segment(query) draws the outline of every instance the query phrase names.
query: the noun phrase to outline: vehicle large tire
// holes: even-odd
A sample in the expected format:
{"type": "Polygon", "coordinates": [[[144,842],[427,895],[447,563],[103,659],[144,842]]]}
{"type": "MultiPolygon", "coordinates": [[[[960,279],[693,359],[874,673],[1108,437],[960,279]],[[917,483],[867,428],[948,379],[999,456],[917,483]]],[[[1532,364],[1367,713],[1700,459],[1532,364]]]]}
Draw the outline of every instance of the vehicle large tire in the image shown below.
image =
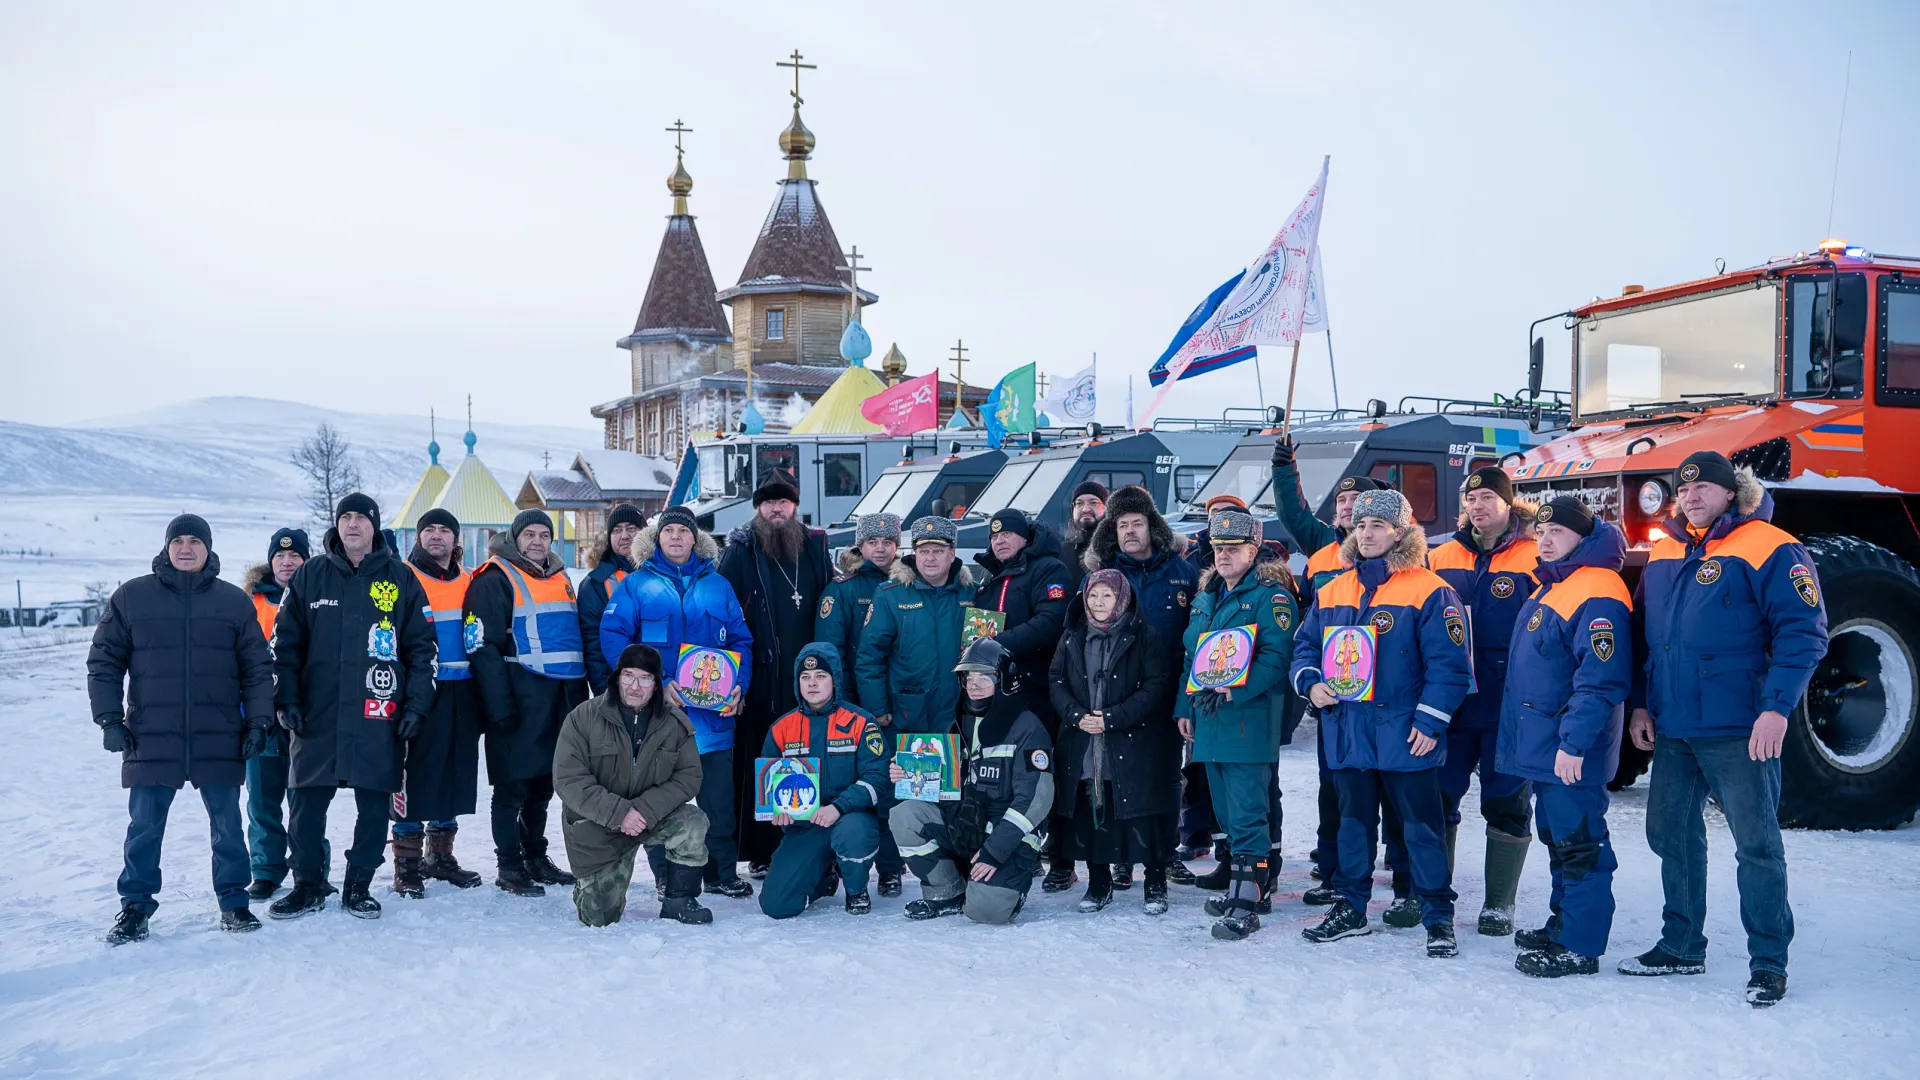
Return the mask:
{"type": "Polygon", "coordinates": [[[1807,696],[1791,718],[1783,755],[1782,825],[1836,830],[1895,827],[1912,819],[1920,802],[1920,653],[1920,576],[1910,564],[1886,549],[1853,537],[1817,534],[1805,541],[1815,560],[1829,626],[1829,651],[1814,674],[1807,696]]]}

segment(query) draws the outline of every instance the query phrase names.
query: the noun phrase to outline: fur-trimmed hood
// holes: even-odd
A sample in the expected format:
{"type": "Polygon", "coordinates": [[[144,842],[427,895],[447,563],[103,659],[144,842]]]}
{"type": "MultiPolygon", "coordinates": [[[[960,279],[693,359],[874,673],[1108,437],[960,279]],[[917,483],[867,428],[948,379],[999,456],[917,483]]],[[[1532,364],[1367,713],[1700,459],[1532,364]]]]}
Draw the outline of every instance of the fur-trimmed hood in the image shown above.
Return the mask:
{"type": "MultiPolygon", "coordinates": [[[[1295,592],[1294,581],[1285,556],[1262,544],[1253,571],[1255,579],[1264,584],[1284,587],[1291,592],[1295,592]]],[[[1218,575],[1217,567],[1210,566],[1201,572],[1196,588],[1198,592],[1206,592],[1218,575]]]]}
{"type": "MultiPolygon", "coordinates": [[[[1734,503],[1727,513],[1709,527],[1706,539],[1716,539],[1751,520],[1771,521],[1775,507],[1770,494],[1749,466],[1739,466],[1735,471],[1734,503]]],[[[1684,544],[1691,543],[1687,519],[1679,510],[1676,502],[1662,527],[1667,534],[1684,544]]]]}
{"type": "MultiPolygon", "coordinates": [[[[584,564],[589,571],[595,569],[611,555],[615,554],[612,549],[608,532],[603,529],[593,535],[590,543],[585,547],[584,564]]],[[[631,571],[638,561],[629,558],[629,566],[616,568],[631,571]]]]}
{"type": "Polygon", "coordinates": [[[866,560],[856,545],[850,545],[841,551],[837,561],[837,567],[842,575],[850,575],[858,571],[866,560]]]}
{"type": "MultiPolygon", "coordinates": [[[[1429,543],[1425,534],[1417,522],[1407,528],[1397,543],[1385,553],[1384,560],[1389,573],[1399,573],[1407,570],[1423,568],[1426,564],[1429,543]]],[[[1357,535],[1350,532],[1341,542],[1340,553],[1344,563],[1350,567],[1359,566],[1363,559],[1359,552],[1357,535]]]]}
{"type": "MultiPolygon", "coordinates": [[[[910,586],[924,583],[914,564],[912,555],[908,554],[898,558],[888,572],[889,582],[910,586]]],[[[969,593],[978,586],[976,579],[968,566],[956,558],[954,581],[962,592],[969,593]]]]}
{"type": "Polygon", "coordinates": [[[1753,517],[1768,498],[1768,493],[1765,487],[1759,480],[1750,466],[1739,466],[1735,472],[1736,487],[1734,510],[1740,517],[1753,517]]]}
{"type": "Polygon", "coordinates": [[[1118,554],[1117,519],[1125,514],[1138,513],[1144,515],[1149,524],[1150,551],[1155,555],[1165,553],[1178,557],[1184,555],[1186,540],[1175,533],[1158,510],[1150,494],[1136,485],[1127,485],[1112,493],[1106,512],[1096,524],[1081,559],[1081,567],[1088,573],[1115,566],[1118,554]]]}
{"type": "Polygon", "coordinates": [[[249,565],[243,576],[242,589],[250,595],[260,590],[262,584],[273,584],[271,565],[268,561],[249,565]]]}
{"type": "MultiPolygon", "coordinates": [[[[637,567],[649,560],[657,549],[658,526],[650,523],[637,534],[630,548],[631,556],[630,561],[637,567]]],[[[711,534],[703,530],[697,530],[693,554],[710,561],[718,561],[719,547],[711,534]]]]}

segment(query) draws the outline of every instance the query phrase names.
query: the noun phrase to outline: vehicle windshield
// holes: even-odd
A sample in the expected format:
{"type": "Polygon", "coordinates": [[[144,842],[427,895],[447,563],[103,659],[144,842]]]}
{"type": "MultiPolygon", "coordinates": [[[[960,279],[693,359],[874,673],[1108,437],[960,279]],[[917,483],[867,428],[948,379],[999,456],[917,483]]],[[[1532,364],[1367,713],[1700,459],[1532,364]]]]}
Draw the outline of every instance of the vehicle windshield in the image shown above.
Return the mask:
{"type": "Polygon", "coordinates": [[[1045,509],[1048,501],[1059,489],[1063,480],[1074,466],[1076,461],[1075,457],[1062,457],[1040,462],[1034,473],[1008,505],[1035,516],[1045,509]]]}
{"type": "Polygon", "coordinates": [[[882,511],[888,500],[912,474],[904,472],[886,472],[877,478],[874,485],[859,501],[848,516],[850,520],[882,511]]]}
{"type": "Polygon", "coordinates": [[[1217,468],[1189,503],[1187,509],[1194,514],[1202,513],[1207,502],[1218,495],[1229,494],[1240,498],[1251,507],[1271,483],[1271,443],[1241,445],[1217,468]]]}
{"type": "Polygon", "coordinates": [[[1650,405],[1695,405],[1723,397],[1758,397],[1776,392],[1776,326],[1779,309],[1779,283],[1767,282],[1589,317],[1574,330],[1576,399],[1575,420],[1626,412],[1650,405]]]}
{"type": "Polygon", "coordinates": [[[925,471],[905,474],[905,481],[891,498],[887,500],[884,511],[905,519],[940,474],[938,469],[931,469],[925,471]]]}
{"type": "MultiPolygon", "coordinates": [[[[1346,474],[1359,446],[1358,441],[1300,445],[1297,449],[1295,461],[1305,502],[1310,512],[1316,510],[1336,483],[1346,474]]],[[[1269,488],[1252,507],[1270,513],[1275,512],[1276,503],[1273,493],[1269,488]]]]}
{"type": "Polygon", "coordinates": [[[1020,487],[1039,465],[1036,461],[1021,461],[1003,466],[967,513],[968,517],[988,518],[1006,506],[1020,487]]]}

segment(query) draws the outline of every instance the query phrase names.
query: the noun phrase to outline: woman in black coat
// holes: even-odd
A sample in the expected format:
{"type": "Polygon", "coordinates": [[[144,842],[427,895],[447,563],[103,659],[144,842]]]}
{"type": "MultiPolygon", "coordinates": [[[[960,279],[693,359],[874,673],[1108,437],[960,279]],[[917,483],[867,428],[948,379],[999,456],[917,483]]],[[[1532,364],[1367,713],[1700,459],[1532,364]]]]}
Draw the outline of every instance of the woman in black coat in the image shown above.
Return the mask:
{"type": "Polygon", "coordinates": [[[1054,655],[1050,680],[1052,704],[1061,721],[1055,751],[1061,813],[1053,823],[1062,856],[1089,862],[1089,886],[1079,910],[1096,912],[1112,902],[1111,864],[1145,864],[1145,909],[1152,915],[1167,911],[1168,816],[1178,812],[1179,739],[1172,713],[1175,645],[1162,641],[1147,625],[1132,600],[1130,585],[1120,570],[1108,569],[1092,573],[1069,609],[1064,637],[1054,655]]]}

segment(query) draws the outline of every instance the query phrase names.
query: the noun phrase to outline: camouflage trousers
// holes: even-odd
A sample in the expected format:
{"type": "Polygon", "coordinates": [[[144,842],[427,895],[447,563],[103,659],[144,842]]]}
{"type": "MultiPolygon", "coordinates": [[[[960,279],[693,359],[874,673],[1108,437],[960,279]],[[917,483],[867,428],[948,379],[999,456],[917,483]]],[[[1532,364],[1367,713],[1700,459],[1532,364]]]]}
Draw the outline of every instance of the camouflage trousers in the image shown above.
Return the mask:
{"type": "Polygon", "coordinates": [[[663,845],[670,863],[685,867],[703,867],[708,860],[705,840],[708,826],[707,816],[692,802],[677,808],[663,820],[637,837],[620,836],[622,851],[613,861],[582,871],[575,866],[577,878],[572,895],[581,922],[588,926],[606,926],[620,921],[624,915],[637,852],[644,846],[663,845]]]}

